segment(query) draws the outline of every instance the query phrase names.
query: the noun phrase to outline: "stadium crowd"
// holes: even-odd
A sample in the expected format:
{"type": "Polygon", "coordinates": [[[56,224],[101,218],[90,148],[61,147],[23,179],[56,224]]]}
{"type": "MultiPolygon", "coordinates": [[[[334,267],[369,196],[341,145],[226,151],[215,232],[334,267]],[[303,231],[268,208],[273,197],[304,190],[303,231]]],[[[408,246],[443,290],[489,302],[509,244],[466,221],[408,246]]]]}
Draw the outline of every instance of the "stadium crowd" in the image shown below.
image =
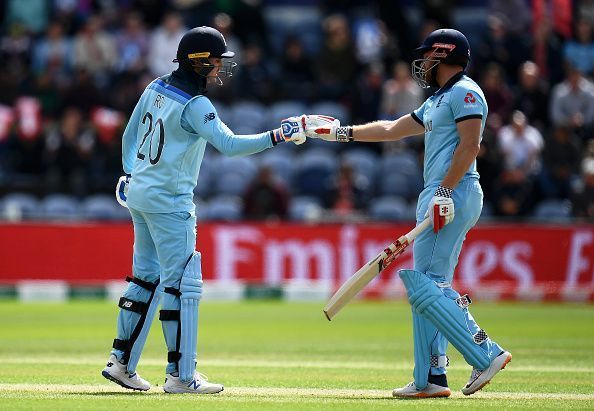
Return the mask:
{"type": "MultiPolygon", "coordinates": [[[[68,0],[6,0],[0,3],[0,60],[0,210],[5,210],[10,198],[33,199],[41,209],[50,197],[65,207],[67,201],[78,204],[110,194],[121,171],[121,133],[139,95],[150,81],[177,68],[172,61],[180,38],[188,27],[211,24],[224,34],[239,66],[232,80],[209,93],[222,118],[238,135],[272,128],[285,116],[311,112],[337,116],[344,124],[396,118],[417,108],[426,97],[409,75],[413,48],[433,29],[448,26],[464,31],[471,43],[472,58],[468,72],[483,87],[489,106],[489,115],[477,164],[485,194],[485,216],[511,219],[576,217],[594,222],[594,1],[524,0],[453,2],[307,0],[303,1],[143,0],[80,1],[68,0]]],[[[196,193],[199,217],[215,219],[311,219],[324,213],[341,219],[356,216],[393,220],[414,219],[414,199],[421,187],[422,136],[395,144],[329,144],[310,140],[304,147],[279,147],[249,158],[224,158],[211,149],[207,152],[196,193]]]]}

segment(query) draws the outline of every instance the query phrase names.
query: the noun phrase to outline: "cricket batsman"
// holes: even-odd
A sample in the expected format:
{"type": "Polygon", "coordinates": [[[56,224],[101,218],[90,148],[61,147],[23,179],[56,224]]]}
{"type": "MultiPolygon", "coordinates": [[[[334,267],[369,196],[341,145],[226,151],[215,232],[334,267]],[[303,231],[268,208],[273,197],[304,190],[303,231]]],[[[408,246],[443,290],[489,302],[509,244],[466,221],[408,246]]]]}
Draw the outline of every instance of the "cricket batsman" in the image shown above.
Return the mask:
{"type": "Polygon", "coordinates": [[[449,341],[473,368],[468,382],[462,389],[463,394],[470,395],[484,387],[511,360],[512,355],[501,347],[476,323],[468,308],[472,301],[467,295],[462,296],[452,288],[453,275],[466,234],[476,223],[481,213],[483,198],[476,161],[488,112],[488,106],[481,88],[464,71],[470,59],[470,47],[466,38],[461,32],[451,29],[439,29],[428,35],[417,50],[418,58],[412,62],[412,75],[421,88],[435,87],[436,91],[416,110],[393,121],[378,121],[358,126],[340,126],[338,119],[324,127],[316,127],[319,115],[304,116],[306,137],[346,143],[353,141],[367,142],[396,140],[424,133],[424,188],[419,196],[416,214],[417,225],[430,216],[434,230],[425,230],[417,237],[413,247],[414,269],[401,270],[399,274],[405,286],[412,309],[414,349],[414,382],[392,391],[395,397],[418,398],[447,397],[451,395],[446,376],[446,368],[449,362],[446,352],[449,341]]]}
{"type": "Polygon", "coordinates": [[[253,135],[236,135],[220,120],[216,109],[206,95],[208,84],[222,84],[222,77],[230,77],[235,63],[226,59],[234,58],[234,52],[228,50],[223,35],[215,29],[202,26],[188,31],[180,41],[175,62],[179,63],[178,69],[151,82],[141,96],[123,133],[122,156],[124,176],[119,179],[116,189],[117,200],[128,208],[133,220],[134,234],[132,277],[127,278],[129,284],[118,304],[120,308],[117,324],[117,332],[110,358],[102,372],[104,377],[128,389],[146,391],[151,385],[135,371],[157,308],[161,304],[159,315],[168,351],[164,391],[170,393],[210,394],[222,391],[224,385],[208,382],[196,369],[198,309],[202,294],[201,254],[196,251],[196,218],[193,194],[207,142],[226,155],[235,156],[256,153],[286,141],[302,144],[306,139],[300,118],[292,117],[282,121],[280,128],[253,135]]]}

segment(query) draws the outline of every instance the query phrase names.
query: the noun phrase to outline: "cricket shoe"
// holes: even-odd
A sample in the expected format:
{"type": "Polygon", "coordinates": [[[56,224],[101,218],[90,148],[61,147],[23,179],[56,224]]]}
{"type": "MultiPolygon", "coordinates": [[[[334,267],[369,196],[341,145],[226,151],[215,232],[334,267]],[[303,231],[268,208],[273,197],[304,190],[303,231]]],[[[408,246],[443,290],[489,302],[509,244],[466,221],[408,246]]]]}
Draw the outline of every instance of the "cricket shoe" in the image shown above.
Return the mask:
{"type": "Polygon", "coordinates": [[[207,381],[207,377],[195,370],[193,380],[189,382],[185,382],[180,381],[179,377],[172,374],[167,374],[163,389],[167,393],[182,393],[205,394],[213,394],[221,392],[224,388],[222,384],[211,383],[207,381]]]}
{"type": "Polygon", "coordinates": [[[480,390],[491,381],[491,379],[511,361],[512,357],[511,353],[504,351],[493,360],[488,368],[483,370],[473,369],[469,381],[462,389],[462,393],[465,395],[470,395],[480,390]]]}
{"type": "Polygon", "coordinates": [[[414,382],[412,382],[401,388],[394,389],[392,393],[394,397],[405,398],[427,398],[448,397],[451,395],[451,391],[448,387],[444,387],[436,384],[428,383],[426,387],[422,390],[418,390],[414,382]]]}
{"type": "Polygon", "coordinates": [[[126,365],[119,362],[116,357],[112,354],[101,374],[107,379],[125,388],[134,390],[145,391],[149,390],[151,386],[150,383],[143,379],[136,373],[129,374],[126,365]]]}

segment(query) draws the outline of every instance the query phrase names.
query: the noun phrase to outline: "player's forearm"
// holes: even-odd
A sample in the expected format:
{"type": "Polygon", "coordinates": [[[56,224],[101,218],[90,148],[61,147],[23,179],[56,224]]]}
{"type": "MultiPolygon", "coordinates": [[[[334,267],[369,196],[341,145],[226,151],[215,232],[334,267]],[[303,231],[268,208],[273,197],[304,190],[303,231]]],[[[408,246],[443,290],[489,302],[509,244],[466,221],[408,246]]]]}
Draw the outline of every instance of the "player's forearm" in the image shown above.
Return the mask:
{"type": "Polygon", "coordinates": [[[424,130],[409,114],[392,121],[379,121],[373,122],[363,125],[353,126],[353,139],[356,141],[368,142],[389,141],[395,141],[413,135],[421,134],[424,130]]]}
{"type": "Polygon", "coordinates": [[[479,145],[474,145],[468,144],[463,146],[459,146],[454,153],[450,167],[441,184],[442,186],[454,189],[466,173],[476,158],[478,154],[480,147],[479,145]]]}

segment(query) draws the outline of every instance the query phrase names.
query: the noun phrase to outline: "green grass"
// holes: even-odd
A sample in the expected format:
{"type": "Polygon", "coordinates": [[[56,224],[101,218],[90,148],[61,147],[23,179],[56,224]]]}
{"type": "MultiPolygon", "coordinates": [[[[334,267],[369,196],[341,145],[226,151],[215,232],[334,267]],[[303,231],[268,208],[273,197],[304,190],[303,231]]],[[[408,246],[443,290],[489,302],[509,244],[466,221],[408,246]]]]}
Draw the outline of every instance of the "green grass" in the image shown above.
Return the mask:
{"type": "Polygon", "coordinates": [[[214,381],[223,383],[226,388],[222,394],[210,396],[166,395],[162,391],[166,350],[158,320],[154,323],[138,372],[154,386],[148,393],[127,392],[100,376],[114,335],[117,308],[114,303],[81,301],[64,304],[22,304],[4,300],[0,305],[0,410],[100,409],[187,410],[193,407],[200,409],[259,410],[332,410],[404,408],[525,409],[594,409],[594,305],[475,304],[472,310],[480,325],[514,356],[513,361],[482,392],[470,397],[461,396],[459,389],[467,380],[471,369],[454,349],[450,350],[449,382],[455,394],[449,399],[411,401],[391,399],[391,389],[410,382],[412,373],[412,333],[409,307],[404,303],[358,303],[350,305],[330,324],[323,316],[320,303],[303,304],[276,302],[204,303],[201,307],[199,343],[199,369],[214,381]]]}

